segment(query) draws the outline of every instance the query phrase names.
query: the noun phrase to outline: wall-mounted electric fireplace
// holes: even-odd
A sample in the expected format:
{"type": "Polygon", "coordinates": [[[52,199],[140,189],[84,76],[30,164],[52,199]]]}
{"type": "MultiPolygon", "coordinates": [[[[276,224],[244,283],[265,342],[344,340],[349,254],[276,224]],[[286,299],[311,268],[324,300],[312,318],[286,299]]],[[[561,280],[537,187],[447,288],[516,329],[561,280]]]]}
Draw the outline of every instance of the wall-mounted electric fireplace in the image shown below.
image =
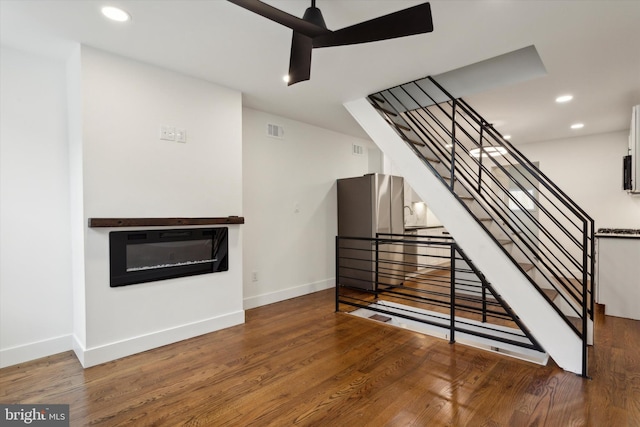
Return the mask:
{"type": "Polygon", "coordinates": [[[224,227],[214,228],[180,229],[144,230],[113,232],[109,232],[110,258],[110,287],[116,287],[187,276],[219,272],[228,270],[228,228],[224,227]]]}

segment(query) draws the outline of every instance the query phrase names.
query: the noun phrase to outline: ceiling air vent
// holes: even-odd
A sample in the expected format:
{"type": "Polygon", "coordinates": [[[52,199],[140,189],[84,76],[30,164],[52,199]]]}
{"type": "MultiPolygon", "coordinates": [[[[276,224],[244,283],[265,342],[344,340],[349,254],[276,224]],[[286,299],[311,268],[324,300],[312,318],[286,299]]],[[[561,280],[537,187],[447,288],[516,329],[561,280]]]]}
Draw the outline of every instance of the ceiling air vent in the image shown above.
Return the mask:
{"type": "Polygon", "coordinates": [[[364,154],[364,147],[360,145],[354,144],[352,144],[352,154],[354,155],[363,156],[364,154]]]}
{"type": "Polygon", "coordinates": [[[267,124],[267,135],[274,138],[283,139],[284,135],[284,128],[281,126],[274,124],[267,124]]]}

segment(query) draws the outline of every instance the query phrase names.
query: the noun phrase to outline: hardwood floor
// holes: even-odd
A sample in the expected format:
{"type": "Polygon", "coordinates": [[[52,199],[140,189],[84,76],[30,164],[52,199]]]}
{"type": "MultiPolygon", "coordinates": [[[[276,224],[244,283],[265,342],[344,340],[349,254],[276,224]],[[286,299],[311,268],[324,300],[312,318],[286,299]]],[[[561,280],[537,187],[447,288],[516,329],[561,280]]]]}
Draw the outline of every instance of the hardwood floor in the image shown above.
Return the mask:
{"type": "Polygon", "coordinates": [[[247,311],[247,324],[223,330],[83,370],[71,351],[0,370],[0,403],[69,403],[71,425],[200,426],[282,426],[286,425],[346,426],[640,426],[640,322],[597,314],[596,345],[590,349],[590,380],[563,371],[552,363],[544,367],[471,348],[334,311],[333,289],[247,311]]]}

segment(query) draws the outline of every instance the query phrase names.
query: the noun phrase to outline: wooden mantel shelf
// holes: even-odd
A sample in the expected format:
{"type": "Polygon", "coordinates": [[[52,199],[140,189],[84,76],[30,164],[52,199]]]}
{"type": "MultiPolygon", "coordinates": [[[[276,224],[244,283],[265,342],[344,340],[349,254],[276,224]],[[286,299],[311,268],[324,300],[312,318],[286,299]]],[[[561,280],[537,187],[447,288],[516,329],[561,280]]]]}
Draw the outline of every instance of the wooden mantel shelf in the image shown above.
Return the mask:
{"type": "Polygon", "coordinates": [[[89,218],[88,225],[90,228],[101,227],[130,227],[153,226],[176,226],[199,225],[239,224],[244,224],[244,217],[234,216],[226,217],[196,218],[89,218]]]}

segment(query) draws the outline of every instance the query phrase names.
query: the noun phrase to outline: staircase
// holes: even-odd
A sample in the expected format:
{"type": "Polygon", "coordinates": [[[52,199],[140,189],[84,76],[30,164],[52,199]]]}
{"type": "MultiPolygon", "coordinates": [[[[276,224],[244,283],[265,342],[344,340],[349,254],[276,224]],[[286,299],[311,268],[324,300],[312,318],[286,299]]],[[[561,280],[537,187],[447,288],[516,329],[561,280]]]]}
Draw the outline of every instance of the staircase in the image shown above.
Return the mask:
{"type": "Polygon", "coordinates": [[[347,109],[384,153],[390,158],[410,185],[436,215],[459,245],[513,310],[548,354],[565,370],[587,377],[587,345],[592,343],[593,332],[594,222],[584,211],[462,99],[455,99],[430,76],[344,104],[347,109]]]}

